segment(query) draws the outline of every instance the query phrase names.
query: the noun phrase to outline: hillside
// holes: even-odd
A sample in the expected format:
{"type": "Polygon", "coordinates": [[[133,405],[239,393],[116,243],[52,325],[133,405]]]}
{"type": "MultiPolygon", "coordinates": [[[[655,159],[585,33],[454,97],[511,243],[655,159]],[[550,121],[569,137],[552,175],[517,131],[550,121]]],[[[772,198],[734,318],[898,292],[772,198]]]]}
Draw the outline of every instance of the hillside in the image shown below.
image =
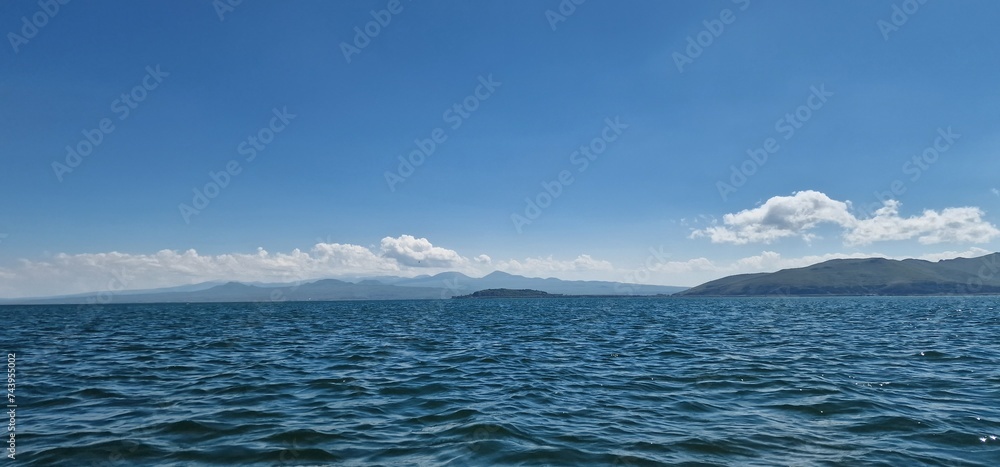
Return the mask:
{"type": "Polygon", "coordinates": [[[977,258],[959,258],[934,262],[913,259],[893,260],[881,258],[832,260],[802,268],[786,269],[771,273],[748,274],[731,276],[705,283],[677,294],[683,296],[772,296],[791,295],[795,296],[838,295],[955,295],[985,293],[1000,293],[1000,254],[995,253],[977,258]]]}

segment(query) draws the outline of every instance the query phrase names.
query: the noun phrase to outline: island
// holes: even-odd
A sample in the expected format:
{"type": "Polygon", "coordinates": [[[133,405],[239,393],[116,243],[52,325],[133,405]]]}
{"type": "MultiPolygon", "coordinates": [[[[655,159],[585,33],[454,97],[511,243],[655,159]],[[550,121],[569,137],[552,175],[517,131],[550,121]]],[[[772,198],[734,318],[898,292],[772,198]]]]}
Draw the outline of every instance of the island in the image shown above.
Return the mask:
{"type": "Polygon", "coordinates": [[[543,291],[531,289],[520,289],[495,288],[480,290],[468,295],[453,296],[452,299],[490,299],[513,298],[659,298],[671,296],[667,294],[645,295],[605,294],[568,294],[550,293],[543,291]]]}
{"type": "Polygon", "coordinates": [[[515,289],[498,288],[490,289],[480,290],[468,295],[455,296],[454,299],[472,299],[495,298],[562,298],[566,296],[559,294],[552,294],[542,291],[530,289],[515,289]]]}

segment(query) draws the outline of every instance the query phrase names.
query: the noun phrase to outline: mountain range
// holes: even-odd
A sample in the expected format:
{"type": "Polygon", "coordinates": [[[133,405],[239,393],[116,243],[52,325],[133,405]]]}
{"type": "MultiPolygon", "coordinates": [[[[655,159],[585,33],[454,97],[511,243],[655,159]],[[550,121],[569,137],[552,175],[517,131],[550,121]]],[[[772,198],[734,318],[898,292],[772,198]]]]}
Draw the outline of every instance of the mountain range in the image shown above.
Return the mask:
{"type": "MultiPolygon", "coordinates": [[[[740,274],[717,279],[692,288],[621,283],[604,281],[570,281],[553,278],[531,278],[497,271],[480,278],[474,278],[454,271],[408,278],[393,276],[357,278],[352,281],[328,279],[296,283],[266,283],[210,282],[157,289],[119,291],[109,295],[111,303],[242,302],[289,301],[446,299],[488,289],[526,289],[567,296],[595,295],[604,296],[616,295],[737,296],[932,295],[1000,294],[1000,252],[976,258],[958,258],[933,262],[915,259],[894,260],[881,258],[853,259],[836,259],[801,268],[785,269],[770,273],[740,274]]],[[[97,293],[0,300],[0,304],[71,304],[94,303],[97,293]]],[[[102,293],[104,303],[109,293],[102,293]]]]}
{"type": "Polygon", "coordinates": [[[709,282],[680,292],[679,296],[811,296],[834,295],[943,295],[1000,294],[1000,252],[984,256],[975,258],[958,258],[933,262],[915,259],[895,260],[880,258],[856,259],[836,259],[801,268],[786,269],[771,273],[745,274],[731,276],[709,282]]]}
{"type": "MultiPolygon", "coordinates": [[[[276,284],[270,283],[211,282],[159,289],[123,291],[110,295],[112,303],[236,302],[289,301],[444,299],[485,289],[534,289],[552,294],[575,295],[644,295],[673,294],[686,288],[680,287],[634,284],[600,281],[569,281],[552,278],[531,278],[497,271],[480,278],[475,278],[456,272],[447,272],[431,276],[420,276],[409,278],[386,276],[359,279],[354,282],[334,279],[325,279],[308,282],[276,284]]],[[[62,296],[0,300],[0,304],[69,304],[92,303],[97,295],[91,293],[62,296]]]]}

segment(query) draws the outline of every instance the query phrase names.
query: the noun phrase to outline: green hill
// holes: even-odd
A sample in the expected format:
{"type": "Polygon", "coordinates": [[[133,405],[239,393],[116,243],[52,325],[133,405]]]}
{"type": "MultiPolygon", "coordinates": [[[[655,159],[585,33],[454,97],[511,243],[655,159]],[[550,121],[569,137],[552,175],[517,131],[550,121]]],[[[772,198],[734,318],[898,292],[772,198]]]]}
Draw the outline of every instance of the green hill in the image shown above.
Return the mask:
{"type": "Polygon", "coordinates": [[[913,259],[901,260],[892,260],[880,258],[832,260],[802,268],[786,269],[771,273],[748,274],[731,276],[709,282],[676,294],[683,296],[707,295],[712,296],[761,296],[872,295],[937,295],[994,294],[1000,293],[1000,252],[977,258],[959,258],[934,262],[913,259]]]}
{"type": "Polygon", "coordinates": [[[459,299],[476,298],[536,298],[559,297],[559,294],[550,294],[543,291],[528,289],[507,289],[502,288],[498,289],[489,289],[477,291],[472,294],[454,297],[459,299]]]}

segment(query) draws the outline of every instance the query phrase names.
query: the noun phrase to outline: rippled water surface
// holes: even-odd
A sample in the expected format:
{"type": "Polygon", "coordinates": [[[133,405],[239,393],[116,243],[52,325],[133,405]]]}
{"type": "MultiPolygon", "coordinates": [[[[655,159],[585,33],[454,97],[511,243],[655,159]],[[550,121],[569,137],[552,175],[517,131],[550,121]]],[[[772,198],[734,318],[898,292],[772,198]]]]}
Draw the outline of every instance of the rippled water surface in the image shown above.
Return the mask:
{"type": "Polygon", "coordinates": [[[1000,298],[707,299],[573,299],[450,301],[0,307],[3,317],[2,344],[17,360],[17,460],[26,465],[181,465],[214,464],[269,465],[652,465],[690,462],[705,465],[843,464],[848,465],[1000,465],[1000,298]]]}

